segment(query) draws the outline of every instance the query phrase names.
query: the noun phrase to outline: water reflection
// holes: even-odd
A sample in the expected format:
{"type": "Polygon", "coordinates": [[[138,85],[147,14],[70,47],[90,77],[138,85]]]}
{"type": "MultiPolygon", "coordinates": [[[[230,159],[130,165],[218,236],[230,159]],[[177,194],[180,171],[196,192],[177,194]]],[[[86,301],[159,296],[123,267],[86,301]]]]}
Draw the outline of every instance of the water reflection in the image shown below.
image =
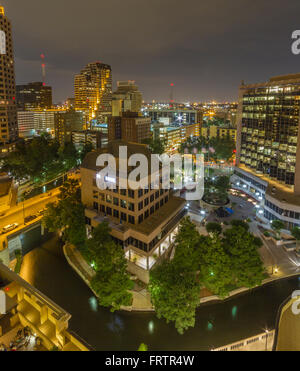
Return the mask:
{"type": "Polygon", "coordinates": [[[148,325],[148,330],[150,334],[153,334],[154,332],[154,321],[150,321],[148,325]]]}
{"type": "Polygon", "coordinates": [[[107,325],[107,326],[110,330],[111,331],[115,333],[119,333],[123,331],[124,329],[124,323],[122,319],[119,315],[116,314],[111,316],[111,320],[107,325]]]}
{"type": "Polygon", "coordinates": [[[98,310],[98,299],[97,301],[96,297],[92,296],[94,297],[89,298],[89,305],[91,309],[93,312],[97,312],[98,310]]]}
{"type": "Polygon", "coordinates": [[[234,319],[237,315],[238,310],[237,306],[234,306],[232,309],[232,316],[234,319]]]}
{"type": "Polygon", "coordinates": [[[244,339],[262,332],[263,327],[271,330],[274,326],[278,309],[281,303],[300,286],[300,277],[275,282],[261,288],[252,290],[239,296],[221,303],[210,303],[201,305],[197,311],[195,327],[190,329],[183,335],[179,335],[173,323],[167,324],[164,320],[160,320],[152,313],[117,312],[113,313],[106,309],[99,306],[93,294],[82,280],[68,265],[63,255],[62,248],[57,240],[53,239],[43,246],[32,251],[25,256],[21,274],[26,279],[71,314],[70,328],[92,345],[96,350],[136,350],[142,342],[147,344],[150,351],[179,350],[207,350],[244,339]]]}

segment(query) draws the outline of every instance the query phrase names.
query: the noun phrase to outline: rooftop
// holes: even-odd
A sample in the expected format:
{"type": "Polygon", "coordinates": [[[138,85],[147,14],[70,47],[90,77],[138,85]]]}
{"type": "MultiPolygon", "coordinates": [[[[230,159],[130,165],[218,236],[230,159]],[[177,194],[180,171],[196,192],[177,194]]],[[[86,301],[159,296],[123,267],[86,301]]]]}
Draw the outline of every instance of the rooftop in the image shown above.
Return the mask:
{"type": "Polygon", "coordinates": [[[88,153],[83,162],[81,166],[83,168],[98,171],[101,169],[96,166],[96,162],[99,155],[104,154],[109,154],[114,155],[115,159],[119,159],[119,148],[122,146],[127,146],[127,159],[129,159],[132,155],[137,154],[142,154],[146,156],[149,161],[151,160],[151,153],[147,146],[147,145],[135,143],[127,142],[120,140],[110,141],[106,148],[99,149],[95,151],[88,153]]]}
{"type": "Polygon", "coordinates": [[[172,215],[180,210],[185,204],[185,200],[181,198],[177,197],[171,196],[168,202],[143,222],[137,225],[133,225],[132,228],[144,234],[150,234],[163,223],[165,222],[167,223],[172,215]]]}
{"type": "Polygon", "coordinates": [[[262,174],[259,174],[242,164],[241,164],[237,167],[255,176],[268,183],[266,194],[272,197],[281,202],[290,204],[298,206],[300,206],[300,197],[294,193],[294,189],[269,178],[262,174]]]}
{"type": "Polygon", "coordinates": [[[269,81],[267,82],[260,83],[254,84],[246,84],[248,85],[243,84],[242,83],[241,88],[247,89],[251,89],[269,87],[275,87],[279,85],[298,84],[300,84],[300,73],[296,73],[298,74],[291,74],[279,76],[271,77],[269,81]]]}

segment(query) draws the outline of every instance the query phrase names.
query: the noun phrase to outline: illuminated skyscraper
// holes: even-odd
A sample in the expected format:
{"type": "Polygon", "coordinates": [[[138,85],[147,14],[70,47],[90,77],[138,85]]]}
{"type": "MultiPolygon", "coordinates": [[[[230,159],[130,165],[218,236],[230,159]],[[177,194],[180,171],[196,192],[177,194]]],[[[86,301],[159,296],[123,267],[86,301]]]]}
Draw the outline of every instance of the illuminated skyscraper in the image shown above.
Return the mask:
{"type": "Polygon", "coordinates": [[[107,116],[111,115],[112,111],[112,72],[110,66],[99,62],[95,62],[87,65],[80,73],[75,76],[75,109],[87,111],[89,120],[96,118],[102,115],[107,116]]]}
{"type": "Polygon", "coordinates": [[[119,81],[117,84],[117,90],[113,94],[112,108],[112,112],[113,116],[122,116],[122,112],[129,112],[127,111],[133,112],[140,113],[142,106],[142,95],[134,81],[119,81]]]}
{"type": "Polygon", "coordinates": [[[50,86],[46,86],[41,82],[34,82],[24,85],[16,85],[17,97],[17,106],[19,110],[27,110],[40,108],[44,109],[50,109],[52,106],[52,89],[50,86]]]}
{"type": "Polygon", "coordinates": [[[269,221],[282,220],[288,229],[300,225],[300,149],[299,144],[300,136],[300,74],[291,75],[274,77],[265,83],[248,85],[242,84],[240,88],[237,127],[237,166],[232,180],[237,187],[241,188],[262,203],[258,206],[258,216],[269,221]]]}
{"type": "Polygon", "coordinates": [[[5,15],[4,8],[0,6],[0,19],[1,41],[0,68],[0,154],[8,151],[13,148],[13,144],[18,138],[17,112],[16,105],[16,95],[15,78],[13,49],[11,24],[9,20],[5,15]]]}

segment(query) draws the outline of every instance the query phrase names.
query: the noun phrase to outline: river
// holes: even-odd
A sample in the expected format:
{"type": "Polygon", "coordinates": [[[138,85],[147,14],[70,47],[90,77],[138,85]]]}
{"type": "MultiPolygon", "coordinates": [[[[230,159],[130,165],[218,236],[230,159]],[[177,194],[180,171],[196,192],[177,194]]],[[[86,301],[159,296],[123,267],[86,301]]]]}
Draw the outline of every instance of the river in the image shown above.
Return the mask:
{"type": "Polygon", "coordinates": [[[197,311],[195,328],[189,330],[183,335],[179,335],[172,324],[166,324],[165,320],[160,320],[152,313],[138,313],[118,312],[113,314],[108,310],[98,306],[96,298],[90,290],[66,262],[62,251],[62,247],[57,238],[53,237],[46,242],[29,252],[24,258],[21,272],[21,276],[31,284],[37,288],[71,314],[70,328],[83,338],[96,350],[136,350],[142,342],[146,343],[152,351],[163,350],[208,350],[252,336],[262,332],[266,328],[270,329],[274,328],[277,311],[281,303],[295,290],[300,288],[300,277],[278,281],[221,303],[203,304],[197,311]]]}

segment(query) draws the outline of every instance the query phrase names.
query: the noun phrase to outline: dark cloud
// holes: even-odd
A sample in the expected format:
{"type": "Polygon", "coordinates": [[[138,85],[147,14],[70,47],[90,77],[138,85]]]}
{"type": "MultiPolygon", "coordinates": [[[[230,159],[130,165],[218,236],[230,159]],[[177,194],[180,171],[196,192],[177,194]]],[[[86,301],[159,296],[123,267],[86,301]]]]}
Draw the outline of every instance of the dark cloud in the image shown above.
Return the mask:
{"type": "Polygon", "coordinates": [[[17,82],[22,83],[41,79],[39,55],[43,52],[47,57],[47,81],[53,86],[56,100],[61,100],[73,95],[73,76],[86,64],[91,61],[99,60],[112,65],[114,81],[121,79],[135,79],[147,100],[154,99],[167,100],[169,95],[169,82],[176,83],[176,99],[181,101],[213,99],[227,100],[236,98],[238,85],[242,79],[253,82],[267,79],[272,75],[300,72],[300,58],[291,54],[291,34],[293,30],[300,29],[300,4],[298,0],[126,0],[43,0],[0,0],[5,7],[7,16],[12,20],[16,61],[17,82]]]}

